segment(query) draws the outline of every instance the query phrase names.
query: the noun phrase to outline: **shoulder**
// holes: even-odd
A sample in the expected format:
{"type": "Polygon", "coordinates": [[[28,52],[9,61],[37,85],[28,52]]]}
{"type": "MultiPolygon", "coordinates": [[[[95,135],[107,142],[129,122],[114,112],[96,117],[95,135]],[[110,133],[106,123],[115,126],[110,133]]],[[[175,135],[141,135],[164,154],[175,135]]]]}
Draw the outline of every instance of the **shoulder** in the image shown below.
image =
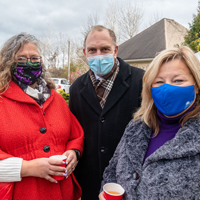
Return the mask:
{"type": "Polygon", "coordinates": [[[119,70],[119,75],[121,75],[124,80],[131,80],[133,83],[142,85],[142,81],[143,77],[145,71],[142,69],[135,67],[131,66],[118,57],[117,59],[118,59],[120,63],[119,70]]]}
{"type": "Polygon", "coordinates": [[[128,138],[128,139],[137,137],[138,138],[145,136],[150,137],[152,131],[151,130],[143,121],[139,120],[134,121],[133,118],[128,124],[126,127],[124,135],[124,137],[128,138]]]}
{"type": "Polygon", "coordinates": [[[67,106],[67,104],[65,100],[61,94],[52,89],[51,90],[51,96],[53,97],[53,101],[56,102],[58,102],[60,106],[60,103],[62,107],[63,105],[67,106]]]}
{"type": "Polygon", "coordinates": [[[86,73],[82,75],[75,80],[70,87],[71,88],[75,88],[85,84],[88,80],[89,76],[89,72],[86,72],[86,73]]]}
{"type": "Polygon", "coordinates": [[[192,131],[193,133],[193,135],[195,135],[200,138],[199,131],[200,133],[200,116],[192,118],[191,118],[186,121],[183,126],[183,129],[181,130],[186,131],[189,133],[192,131]]]}
{"type": "Polygon", "coordinates": [[[145,71],[142,69],[132,66],[124,61],[124,60],[118,57],[116,58],[119,60],[120,64],[121,67],[122,65],[122,68],[127,68],[131,70],[132,72],[140,74],[143,76],[143,75],[145,71]]]}

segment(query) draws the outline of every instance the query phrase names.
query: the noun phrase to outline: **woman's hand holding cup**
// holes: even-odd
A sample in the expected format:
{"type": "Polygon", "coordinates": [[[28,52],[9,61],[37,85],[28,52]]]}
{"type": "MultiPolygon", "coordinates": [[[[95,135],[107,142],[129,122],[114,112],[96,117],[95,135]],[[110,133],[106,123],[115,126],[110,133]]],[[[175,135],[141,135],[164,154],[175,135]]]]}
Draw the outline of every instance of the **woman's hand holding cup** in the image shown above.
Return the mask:
{"type": "Polygon", "coordinates": [[[65,168],[66,164],[66,162],[67,156],[63,155],[53,155],[55,156],[51,156],[49,159],[52,165],[51,169],[52,169],[53,172],[54,170],[54,174],[52,174],[52,177],[57,181],[64,179],[64,177],[67,177],[67,168],[65,168]],[[55,162],[60,161],[60,164],[57,165],[59,166],[55,165],[54,166],[55,161],[55,160],[57,161],[55,162]],[[60,171],[61,169],[62,171],[62,172],[60,171]],[[60,170],[58,171],[55,170],[60,170]]]}
{"type": "Polygon", "coordinates": [[[103,186],[103,190],[99,195],[99,199],[102,200],[122,200],[123,198],[124,193],[125,191],[122,186],[116,183],[108,183],[103,186]]]}
{"type": "Polygon", "coordinates": [[[57,179],[56,181],[52,176],[62,176],[63,178],[67,175],[65,173],[67,169],[66,170],[65,163],[66,165],[65,161],[51,158],[37,158],[39,159],[34,159],[29,161],[23,160],[22,162],[21,173],[21,177],[28,177],[30,176],[44,178],[49,181],[55,183],[57,183],[57,179]],[[64,166],[59,166],[62,165],[64,166]]]}
{"type": "Polygon", "coordinates": [[[66,165],[67,165],[66,168],[67,177],[74,171],[77,165],[77,159],[76,154],[74,150],[69,150],[67,151],[63,154],[63,155],[67,156],[66,165]]]}

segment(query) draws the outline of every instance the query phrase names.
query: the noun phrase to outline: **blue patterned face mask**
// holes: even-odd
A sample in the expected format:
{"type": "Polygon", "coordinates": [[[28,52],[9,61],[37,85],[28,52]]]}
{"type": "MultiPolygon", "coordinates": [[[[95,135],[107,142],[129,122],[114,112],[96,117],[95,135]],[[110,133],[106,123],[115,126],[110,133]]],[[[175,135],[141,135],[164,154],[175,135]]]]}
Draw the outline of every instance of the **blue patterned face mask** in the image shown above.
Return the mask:
{"type": "Polygon", "coordinates": [[[155,105],[160,112],[167,116],[174,116],[181,113],[182,112],[186,109],[194,102],[195,98],[195,89],[194,85],[188,86],[183,86],[185,87],[180,86],[176,86],[168,84],[164,84],[158,87],[151,87],[151,91],[152,97],[154,101],[155,105]]]}
{"type": "Polygon", "coordinates": [[[101,55],[89,57],[87,57],[89,66],[92,71],[97,75],[99,76],[103,76],[109,73],[111,70],[114,64],[113,54],[108,54],[106,55],[101,55]]]}

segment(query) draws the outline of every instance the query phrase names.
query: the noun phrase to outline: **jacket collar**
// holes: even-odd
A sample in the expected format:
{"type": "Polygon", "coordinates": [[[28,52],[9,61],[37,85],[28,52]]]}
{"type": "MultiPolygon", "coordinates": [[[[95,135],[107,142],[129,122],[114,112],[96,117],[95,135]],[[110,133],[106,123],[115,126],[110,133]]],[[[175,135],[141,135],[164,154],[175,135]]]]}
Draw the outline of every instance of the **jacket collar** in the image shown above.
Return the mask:
{"type": "Polygon", "coordinates": [[[199,127],[200,119],[198,118],[192,118],[187,121],[182,128],[179,129],[175,136],[172,140],[168,141],[162,146],[158,149],[145,160],[144,167],[146,167],[149,163],[154,162],[155,162],[162,159],[164,160],[168,160],[181,158],[191,156],[193,156],[200,153],[200,125],[199,127]]]}
{"type": "MultiPolygon", "coordinates": [[[[7,90],[2,94],[2,98],[3,97],[10,99],[14,101],[18,101],[18,102],[34,104],[40,107],[40,105],[32,98],[23,91],[17,84],[12,81],[9,84],[9,86],[7,90]]],[[[47,99],[43,105],[43,107],[44,109],[49,106],[49,105],[53,99],[55,94],[55,91],[53,90],[51,90],[51,96],[47,99]]]]}
{"type": "Polygon", "coordinates": [[[116,59],[118,59],[120,63],[119,70],[118,74],[115,80],[112,88],[103,109],[103,111],[101,107],[90,78],[89,73],[88,71],[85,77],[83,75],[81,80],[85,87],[81,88],[80,92],[83,97],[95,112],[96,112],[102,116],[112,108],[125,92],[129,87],[129,86],[126,81],[126,80],[131,74],[131,66],[123,61],[122,59],[118,58],[116,59]]]}
{"type": "MultiPolygon", "coordinates": [[[[137,120],[132,126],[129,124],[126,129],[123,137],[126,137],[126,143],[125,147],[126,149],[126,153],[133,166],[135,170],[139,172],[142,168],[146,168],[150,163],[155,162],[159,160],[169,160],[181,158],[195,155],[200,153],[200,127],[199,125],[200,121],[199,117],[190,119],[186,122],[182,128],[180,128],[176,135],[172,140],[168,141],[147,158],[143,165],[143,160],[145,156],[148,146],[152,133],[151,129],[143,122],[137,120]]],[[[129,122],[133,123],[133,121],[129,122]]]]}

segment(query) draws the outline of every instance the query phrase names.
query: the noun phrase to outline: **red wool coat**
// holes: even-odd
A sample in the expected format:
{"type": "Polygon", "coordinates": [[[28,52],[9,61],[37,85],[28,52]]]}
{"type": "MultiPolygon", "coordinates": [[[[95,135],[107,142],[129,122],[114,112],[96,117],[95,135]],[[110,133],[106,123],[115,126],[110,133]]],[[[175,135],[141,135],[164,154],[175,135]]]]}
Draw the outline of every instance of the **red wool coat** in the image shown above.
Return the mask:
{"type": "MultiPolygon", "coordinates": [[[[10,157],[19,157],[28,160],[45,157],[49,157],[53,155],[63,154],[66,150],[77,149],[82,153],[83,147],[83,130],[75,117],[70,111],[62,96],[53,90],[51,95],[44,104],[42,108],[30,97],[25,93],[12,81],[9,88],[1,95],[0,102],[0,111],[1,115],[0,126],[0,159],[4,159],[10,157]]],[[[3,190],[4,186],[14,186],[9,193],[12,197],[13,200],[44,200],[42,199],[51,200],[77,200],[81,195],[81,189],[73,174],[71,176],[57,183],[52,183],[43,178],[29,177],[22,178],[21,182],[9,183],[0,183],[0,195],[3,190]]],[[[2,200],[1,195],[0,198],[2,200]]]]}

